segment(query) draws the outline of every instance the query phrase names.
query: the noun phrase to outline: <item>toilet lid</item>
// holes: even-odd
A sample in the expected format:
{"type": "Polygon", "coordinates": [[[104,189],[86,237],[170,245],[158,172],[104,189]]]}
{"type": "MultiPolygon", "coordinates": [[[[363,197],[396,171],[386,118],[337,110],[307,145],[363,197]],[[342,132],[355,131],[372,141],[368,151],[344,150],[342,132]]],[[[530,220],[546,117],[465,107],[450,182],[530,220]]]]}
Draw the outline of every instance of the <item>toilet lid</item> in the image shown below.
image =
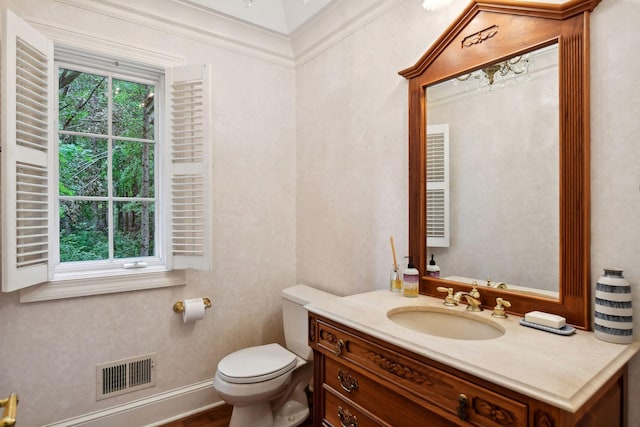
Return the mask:
{"type": "Polygon", "coordinates": [[[297,362],[297,358],[295,354],[287,350],[276,343],[246,348],[239,350],[228,355],[221,360],[218,365],[218,374],[221,379],[228,382],[240,384],[255,383],[270,380],[286,373],[294,368],[297,362]]]}

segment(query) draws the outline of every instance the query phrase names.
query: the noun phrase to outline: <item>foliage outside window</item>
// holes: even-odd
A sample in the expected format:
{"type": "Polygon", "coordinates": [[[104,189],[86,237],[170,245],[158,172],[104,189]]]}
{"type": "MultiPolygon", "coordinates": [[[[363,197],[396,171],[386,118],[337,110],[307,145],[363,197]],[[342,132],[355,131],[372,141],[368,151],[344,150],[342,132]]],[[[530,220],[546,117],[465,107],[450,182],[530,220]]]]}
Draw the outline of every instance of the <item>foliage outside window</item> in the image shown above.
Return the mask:
{"type": "Polygon", "coordinates": [[[115,78],[108,74],[91,73],[67,68],[58,68],[58,86],[59,230],[59,259],[61,263],[80,261],[109,261],[120,259],[156,256],[157,247],[155,238],[157,198],[155,180],[157,151],[155,121],[154,83],[138,82],[115,78]]]}

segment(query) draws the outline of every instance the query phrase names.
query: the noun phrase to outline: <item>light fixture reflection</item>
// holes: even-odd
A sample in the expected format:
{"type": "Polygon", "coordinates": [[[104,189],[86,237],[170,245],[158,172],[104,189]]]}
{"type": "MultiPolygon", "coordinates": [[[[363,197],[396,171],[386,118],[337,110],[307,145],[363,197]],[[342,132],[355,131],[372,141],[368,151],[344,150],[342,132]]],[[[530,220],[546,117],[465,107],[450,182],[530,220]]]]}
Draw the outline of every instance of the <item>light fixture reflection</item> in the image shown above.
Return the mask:
{"type": "Polygon", "coordinates": [[[529,55],[520,55],[501,62],[489,65],[473,72],[457,77],[457,80],[465,81],[473,77],[474,78],[480,80],[481,86],[488,86],[490,87],[500,79],[503,85],[505,80],[510,77],[514,77],[529,72],[529,55]]]}

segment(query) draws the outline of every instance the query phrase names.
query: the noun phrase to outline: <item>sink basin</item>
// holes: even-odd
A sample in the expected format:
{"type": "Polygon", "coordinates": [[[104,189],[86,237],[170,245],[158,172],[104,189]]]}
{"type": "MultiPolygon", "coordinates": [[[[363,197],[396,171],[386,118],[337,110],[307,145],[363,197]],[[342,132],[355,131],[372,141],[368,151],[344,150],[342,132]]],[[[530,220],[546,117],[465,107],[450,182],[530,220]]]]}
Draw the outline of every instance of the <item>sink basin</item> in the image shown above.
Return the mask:
{"type": "Polygon", "coordinates": [[[396,324],[415,331],[430,335],[461,340],[485,340],[498,338],[504,334],[505,329],[497,323],[473,313],[462,312],[444,308],[421,306],[414,306],[410,307],[403,307],[391,310],[387,313],[387,317],[396,324]]]}

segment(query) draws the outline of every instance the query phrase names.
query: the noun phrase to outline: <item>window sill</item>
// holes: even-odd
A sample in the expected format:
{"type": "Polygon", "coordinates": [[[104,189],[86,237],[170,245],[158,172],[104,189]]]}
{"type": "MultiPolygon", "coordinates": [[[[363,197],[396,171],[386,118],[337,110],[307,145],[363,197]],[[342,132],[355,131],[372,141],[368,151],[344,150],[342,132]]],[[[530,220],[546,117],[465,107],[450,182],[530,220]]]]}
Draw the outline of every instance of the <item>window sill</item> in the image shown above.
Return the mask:
{"type": "Polygon", "coordinates": [[[185,270],[168,271],[161,269],[150,270],[146,269],[142,271],[113,271],[103,275],[92,274],[74,275],[67,275],[63,278],[54,280],[43,284],[20,290],[20,302],[25,303],[106,294],[184,285],[186,284],[185,270]]]}

